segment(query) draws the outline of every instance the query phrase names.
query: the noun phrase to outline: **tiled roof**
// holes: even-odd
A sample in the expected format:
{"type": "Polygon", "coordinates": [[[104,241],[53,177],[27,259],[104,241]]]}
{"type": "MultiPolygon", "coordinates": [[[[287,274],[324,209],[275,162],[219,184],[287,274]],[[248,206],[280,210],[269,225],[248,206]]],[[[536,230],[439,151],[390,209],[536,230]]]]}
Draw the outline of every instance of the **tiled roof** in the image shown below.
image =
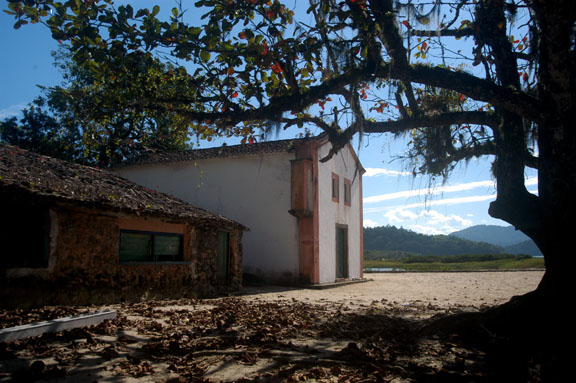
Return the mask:
{"type": "Polygon", "coordinates": [[[141,165],[155,163],[190,161],[209,159],[214,158],[237,157],[272,153],[289,152],[293,150],[300,143],[308,142],[312,140],[320,140],[321,136],[313,137],[258,142],[259,143],[224,146],[178,152],[169,152],[149,154],[142,156],[136,160],[119,166],[130,165],[141,165]]]}
{"type": "Polygon", "coordinates": [[[81,206],[148,216],[184,219],[194,224],[209,226],[222,225],[226,227],[243,227],[232,220],[193,206],[175,197],[140,186],[112,172],[96,168],[70,163],[50,157],[40,155],[12,146],[0,143],[0,194],[28,194],[49,200],[69,202],[81,206]]]}

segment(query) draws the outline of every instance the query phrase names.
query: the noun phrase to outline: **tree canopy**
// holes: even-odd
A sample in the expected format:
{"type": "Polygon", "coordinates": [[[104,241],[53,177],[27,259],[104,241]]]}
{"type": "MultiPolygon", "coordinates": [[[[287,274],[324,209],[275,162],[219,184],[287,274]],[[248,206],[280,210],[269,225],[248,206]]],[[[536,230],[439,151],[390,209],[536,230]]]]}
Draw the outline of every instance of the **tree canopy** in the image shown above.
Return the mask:
{"type": "Polygon", "coordinates": [[[184,119],[198,136],[237,135],[249,140],[270,128],[317,125],[329,136],[335,153],[356,134],[392,133],[411,137],[407,158],[412,160],[414,171],[446,176],[456,162],[479,156],[491,156],[494,160],[493,171],[497,181],[497,199],[490,205],[490,214],[515,226],[531,237],[545,254],[548,276],[565,274],[566,257],[561,256],[568,223],[576,213],[573,197],[576,186],[576,134],[572,122],[576,109],[574,72],[576,3],[570,0],[310,0],[304,9],[293,9],[278,0],[203,0],[186,10],[182,1],[165,14],[158,4],[151,9],[135,9],[129,4],[116,5],[110,0],[39,0],[9,1],[7,11],[15,16],[15,28],[31,22],[46,24],[55,39],[70,46],[75,63],[89,72],[96,85],[107,89],[92,105],[104,114],[110,105],[121,104],[128,108],[144,108],[184,119]],[[523,180],[526,167],[537,169],[539,180],[538,196],[527,191],[523,180]],[[200,11],[201,21],[187,22],[200,11]],[[151,64],[157,62],[170,63],[169,68],[151,64]]]}
{"type": "MultiPolygon", "coordinates": [[[[432,142],[420,148],[431,152],[429,157],[450,157],[418,169],[438,172],[452,161],[474,155],[497,154],[488,143],[492,137],[488,131],[470,127],[497,125],[494,107],[520,114],[530,123],[542,120],[544,108],[530,92],[534,84],[537,55],[533,52],[538,42],[530,28],[535,21],[529,3],[499,1],[392,1],[374,2],[313,0],[299,15],[278,1],[196,1],[197,10],[183,9],[181,3],[172,9],[166,20],[160,18],[160,7],[136,10],[130,5],[114,6],[112,1],[39,1],[11,1],[8,8],[17,18],[16,25],[41,22],[49,26],[55,39],[70,44],[75,61],[89,71],[96,81],[119,93],[107,97],[106,102],[122,102],[176,113],[197,124],[196,129],[208,136],[215,134],[254,135],[256,129],[272,123],[293,124],[313,123],[330,133],[335,141],[346,141],[356,132],[398,132],[432,126],[458,126],[457,132],[443,136],[445,142],[432,142]],[[446,39],[471,38],[475,43],[473,49],[453,51],[446,39]],[[187,14],[198,10],[204,12],[202,25],[186,23],[187,14]],[[168,69],[147,70],[156,58],[175,64],[168,69]],[[508,67],[511,85],[503,85],[498,65],[508,67]],[[505,53],[512,62],[502,63],[505,53]],[[479,65],[484,71],[470,71],[479,65]],[[458,60],[448,60],[450,54],[458,60]]],[[[430,134],[422,134],[424,141],[434,141],[430,134]]]]}
{"type": "MultiPolygon", "coordinates": [[[[176,115],[163,113],[155,109],[130,105],[117,98],[111,101],[115,96],[114,90],[105,84],[96,82],[90,72],[72,60],[66,46],[62,46],[59,50],[53,53],[56,66],[61,70],[64,81],[61,86],[43,87],[43,95],[32,102],[22,112],[22,118],[12,117],[0,122],[0,140],[23,148],[54,157],[96,166],[105,167],[132,159],[146,152],[154,151],[183,150],[190,147],[188,124],[176,115]]],[[[167,70],[168,66],[153,59],[142,69],[148,71],[167,70]]],[[[122,91],[127,97],[130,91],[126,86],[122,91]]]]}

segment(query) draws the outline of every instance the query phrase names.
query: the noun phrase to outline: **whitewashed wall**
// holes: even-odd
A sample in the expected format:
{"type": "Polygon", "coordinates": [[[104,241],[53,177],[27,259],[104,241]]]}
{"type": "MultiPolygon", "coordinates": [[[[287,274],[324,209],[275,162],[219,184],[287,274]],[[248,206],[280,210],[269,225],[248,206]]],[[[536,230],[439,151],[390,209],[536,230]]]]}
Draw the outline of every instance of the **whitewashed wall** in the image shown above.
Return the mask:
{"type": "Polygon", "coordinates": [[[194,162],[184,162],[127,167],[116,170],[119,174],[137,183],[178,197],[194,205],[225,216],[236,221],[251,229],[243,235],[243,267],[246,272],[257,274],[269,280],[284,281],[292,281],[298,278],[299,268],[297,219],[288,213],[290,209],[290,187],[291,167],[290,160],[294,159],[294,153],[274,153],[263,155],[255,155],[233,158],[210,159],[194,162]]]}
{"type": "MultiPolygon", "coordinates": [[[[358,278],[362,277],[361,248],[361,201],[362,197],[360,185],[361,179],[361,169],[357,167],[356,162],[348,147],[345,147],[329,161],[324,163],[320,162],[318,171],[319,183],[319,236],[320,240],[319,249],[319,261],[320,283],[334,282],[336,275],[336,224],[343,224],[348,226],[348,270],[350,278],[358,278]],[[339,175],[339,203],[333,202],[331,189],[332,173],[339,175]],[[344,204],[344,177],[351,181],[351,202],[350,207],[344,204]]],[[[325,157],[332,146],[328,143],[320,148],[318,152],[319,160],[325,157]]]]}

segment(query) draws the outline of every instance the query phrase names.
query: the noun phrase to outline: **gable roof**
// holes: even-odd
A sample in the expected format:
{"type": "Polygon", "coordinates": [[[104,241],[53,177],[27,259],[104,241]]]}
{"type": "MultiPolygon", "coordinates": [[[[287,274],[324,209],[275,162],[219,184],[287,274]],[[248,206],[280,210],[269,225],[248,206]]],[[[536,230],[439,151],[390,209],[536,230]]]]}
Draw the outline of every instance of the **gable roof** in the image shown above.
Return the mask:
{"type": "Polygon", "coordinates": [[[192,161],[219,158],[228,158],[275,153],[290,152],[295,150],[297,145],[313,141],[324,142],[323,135],[315,137],[311,137],[288,139],[272,141],[264,141],[257,143],[250,144],[228,145],[210,148],[196,149],[178,152],[167,152],[147,154],[135,160],[118,166],[121,167],[135,165],[142,165],[158,163],[175,162],[192,161]]]}
{"type": "Polygon", "coordinates": [[[183,219],[195,225],[211,226],[220,225],[245,229],[242,225],[230,219],[193,206],[175,197],[140,186],[112,172],[96,168],[71,163],[50,157],[39,155],[17,147],[0,143],[0,194],[26,194],[52,201],[68,202],[79,206],[146,216],[183,219]]]}

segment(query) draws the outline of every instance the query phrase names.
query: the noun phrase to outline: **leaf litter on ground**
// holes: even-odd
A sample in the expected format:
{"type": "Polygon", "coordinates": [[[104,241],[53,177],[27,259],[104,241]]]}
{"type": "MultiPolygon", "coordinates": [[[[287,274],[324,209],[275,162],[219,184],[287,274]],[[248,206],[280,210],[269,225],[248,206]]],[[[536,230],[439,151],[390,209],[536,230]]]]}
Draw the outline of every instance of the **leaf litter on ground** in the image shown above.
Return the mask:
{"type": "MultiPolygon", "coordinates": [[[[428,321],[458,309],[475,311],[480,309],[463,307],[448,310],[429,304],[415,302],[405,305],[382,300],[353,310],[343,304],[327,302],[313,304],[294,300],[270,301],[230,297],[208,300],[183,299],[179,300],[163,300],[113,305],[118,317],[92,327],[39,336],[0,345],[0,381],[72,380],[80,382],[106,381],[106,377],[139,381],[170,382],[350,382],[392,382],[479,381],[489,381],[482,350],[457,343],[458,339],[435,337],[420,338],[419,331],[428,321]]],[[[6,327],[19,322],[16,317],[35,320],[85,312],[87,307],[48,307],[38,310],[16,310],[3,312],[0,323],[6,327]]]]}

